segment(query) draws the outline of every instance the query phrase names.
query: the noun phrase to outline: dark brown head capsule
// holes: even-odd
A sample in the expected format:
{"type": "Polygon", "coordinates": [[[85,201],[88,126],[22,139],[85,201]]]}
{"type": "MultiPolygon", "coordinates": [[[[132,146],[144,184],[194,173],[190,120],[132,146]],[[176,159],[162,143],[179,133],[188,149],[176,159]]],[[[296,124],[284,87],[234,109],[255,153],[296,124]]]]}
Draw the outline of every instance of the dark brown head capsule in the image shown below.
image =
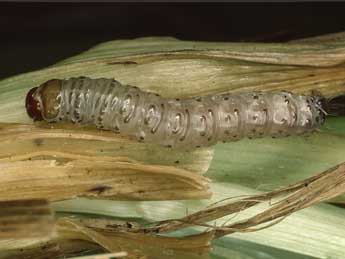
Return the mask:
{"type": "Polygon", "coordinates": [[[41,108],[40,105],[39,101],[37,98],[37,93],[38,87],[33,87],[28,93],[26,97],[26,109],[27,113],[31,119],[32,118],[34,121],[39,120],[43,120],[43,118],[40,109],[41,108]]]}
{"type": "Polygon", "coordinates": [[[61,80],[56,79],[52,79],[44,83],[38,87],[32,88],[28,93],[26,97],[26,106],[27,114],[34,120],[49,120],[54,118],[58,115],[60,106],[60,100],[61,80]]]}

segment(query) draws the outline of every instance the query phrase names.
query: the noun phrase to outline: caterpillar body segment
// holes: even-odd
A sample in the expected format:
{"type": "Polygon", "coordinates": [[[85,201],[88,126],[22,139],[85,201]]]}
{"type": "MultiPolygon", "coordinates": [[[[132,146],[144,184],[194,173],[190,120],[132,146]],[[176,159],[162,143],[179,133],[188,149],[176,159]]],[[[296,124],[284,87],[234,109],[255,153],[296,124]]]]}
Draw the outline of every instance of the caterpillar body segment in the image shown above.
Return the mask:
{"type": "Polygon", "coordinates": [[[182,99],[172,99],[164,98],[154,93],[144,91],[132,86],[123,85],[115,80],[102,78],[94,79],[80,77],[65,80],[53,79],[29,91],[26,101],[27,113],[35,120],[44,120],[50,122],[68,121],[84,124],[92,124],[101,129],[108,130],[135,138],[139,141],[159,144],[164,146],[190,149],[212,145],[220,141],[224,142],[238,140],[245,137],[254,138],[267,136],[278,137],[302,134],[319,128],[324,121],[325,117],[320,98],[316,96],[310,96],[298,95],[283,91],[279,92],[260,92],[233,94],[228,94],[182,99]]]}

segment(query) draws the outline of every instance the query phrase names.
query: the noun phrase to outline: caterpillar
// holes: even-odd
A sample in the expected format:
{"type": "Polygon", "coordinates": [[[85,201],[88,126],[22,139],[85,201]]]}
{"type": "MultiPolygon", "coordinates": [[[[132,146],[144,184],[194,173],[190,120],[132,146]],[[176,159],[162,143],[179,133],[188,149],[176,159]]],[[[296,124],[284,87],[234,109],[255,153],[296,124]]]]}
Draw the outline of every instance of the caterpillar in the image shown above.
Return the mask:
{"type": "Polygon", "coordinates": [[[135,138],[139,141],[158,144],[172,148],[184,148],[189,149],[213,145],[219,141],[227,142],[241,139],[245,137],[254,138],[267,136],[278,137],[301,134],[313,131],[321,126],[325,119],[325,113],[322,108],[321,97],[300,95],[284,91],[276,92],[260,92],[213,95],[201,97],[181,99],[172,99],[164,98],[157,94],[141,90],[137,87],[124,85],[113,79],[78,77],[65,80],[55,79],[50,80],[37,87],[31,89],[28,93],[26,99],[26,109],[29,116],[34,120],[44,120],[48,122],[70,121],[74,123],[93,124],[99,129],[108,130],[135,138]]]}

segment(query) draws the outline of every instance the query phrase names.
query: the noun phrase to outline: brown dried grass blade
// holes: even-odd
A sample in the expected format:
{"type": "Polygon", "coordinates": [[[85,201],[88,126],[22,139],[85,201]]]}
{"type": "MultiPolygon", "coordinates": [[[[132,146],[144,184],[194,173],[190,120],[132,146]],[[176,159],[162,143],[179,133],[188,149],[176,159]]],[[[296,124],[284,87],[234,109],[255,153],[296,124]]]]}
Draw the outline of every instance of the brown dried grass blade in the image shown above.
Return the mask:
{"type": "Polygon", "coordinates": [[[155,226],[150,228],[145,228],[140,231],[147,232],[164,232],[173,231],[190,226],[200,225],[210,228],[215,232],[215,236],[218,237],[237,232],[247,232],[256,231],[268,227],[277,223],[281,220],[293,213],[299,210],[313,205],[319,202],[333,198],[341,194],[345,193],[345,162],[317,175],[287,187],[278,190],[245,198],[237,201],[203,210],[179,219],[162,222],[155,226]],[[263,203],[269,201],[269,208],[258,214],[250,218],[222,226],[215,226],[206,223],[213,220],[242,211],[256,205],[263,203]],[[268,225],[263,226],[261,225],[268,222],[268,225]]]}
{"type": "MultiPolygon", "coordinates": [[[[163,152],[157,147],[148,147],[139,143],[134,143],[124,138],[118,137],[110,132],[105,132],[63,125],[59,128],[44,128],[31,125],[13,124],[0,124],[0,139],[7,148],[0,150],[0,200],[10,200],[24,198],[45,198],[51,201],[67,199],[77,197],[86,197],[125,200],[161,200],[184,199],[198,199],[209,198],[211,194],[209,190],[209,179],[202,176],[194,171],[186,170],[187,163],[195,158],[196,163],[191,162],[190,168],[204,170],[206,165],[197,160],[204,155],[192,153],[187,155],[176,163],[177,153],[164,153],[168,158],[160,160],[163,152]],[[149,155],[141,155],[148,152],[149,155]],[[150,155],[151,159],[145,159],[150,155]]],[[[208,154],[209,150],[199,151],[208,154]]]]}
{"type": "Polygon", "coordinates": [[[24,155],[28,153],[41,152],[59,152],[92,157],[95,160],[100,157],[111,157],[123,161],[135,161],[155,165],[159,165],[172,166],[201,174],[206,172],[213,155],[213,149],[209,148],[200,149],[190,152],[166,148],[155,145],[140,143],[121,136],[109,131],[102,131],[89,127],[84,127],[73,124],[67,124],[60,123],[55,125],[43,123],[34,125],[24,124],[0,123],[0,141],[5,148],[0,149],[0,158],[10,158],[14,156],[24,155]]]}
{"type": "MultiPolygon", "coordinates": [[[[86,220],[79,220],[67,218],[59,218],[57,225],[57,236],[49,241],[37,243],[20,249],[12,249],[12,251],[4,253],[0,256],[1,259],[23,258],[28,259],[47,259],[68,258],[77,256],[86,253],[84,252],[98,254],[102,258],[107,255],[99,254],[107,251],[122,255],[126,252],[126,258],[155,258],[159,259],[186,258],[202,258],[204,259],[209,258],[210,243],[213,238],[213,233],[206,233],[195,236],[177,238],[160,236],[153,234],[135,233],[131,233],[123,227],[119,228],[113,227],[120,222],[100,219],[86,220]]],[[[121,225],[128,225],[128,221],[121,225]]]]}
{"type": "Polygon", "coordinates": [[[36,238],[41,237],[41,238],[54,236],[55,230],[55,225],[54,214],[49,204],[46,200],[40,200],[22,200],[4,201],[0,201],[0,239],[17,239],[36,238]]]}
{"type": "Polygon", "coordinates": [[[12,157],[10,162],[5,160],[0,161],[0,169],[1,181],[0,196],[2,200],[10,200],[22,198],[45,198],[51,201],[60,200],[77,197],[83,197],[102,198],[122,200],[159,200],[208,198],[210,195],[208,179],[200,175],[185,170],[167,166],[149,165],[145,165],[140,163],[126,162],[120,162],[115,159],[109,162],[110,158],[103,159],[99,158],[95,162],[92,157],[82,157],[76,158],[65,153],[61,154],[54,153],[54,155],[47,153],[42,152],[25,155],[24,157],[12,157]]]}
{"type": "Polygon", "coordinates": [[[301,182],[298,189],[289,196],[278,201],[270,208],[242,222],[236,222],[216,231],[216,236],[221,236],[236,232],[249,232],[259,230],[267,227],[278,222],[296,211],[309,207],[317,203],[331,199],[341,194],[345,193],[345,163],[342,163],[316,176],[301,182]],[[271,223],[266,226],[262,226],[261,224],[269,222],[271,223]],[[259,228],[252,228],[259,225],[259,228]]]}
{"type": "Polygon", "coordinates": [[[48,241],[44,241],[46,242],[38,242],[37,244],[30,246],[16,249],[12,249],[8,251],[1,250],[0,257],[2,259],[47,259],[64,258],[64,254],[57,243],[48,241]]]}
{"type": "Polygon", "coordinates": [[[90,242],[96,243],[108,251],[126,251],[128,254],[128,258],[208,258],[208,253],[210,249],[210,243],[213,238],[213,233],[206,233],[196,236],[180,238],[166,237],[141,233],[131,233],[126,231],[115,229],[107,224],[110,222],[108,220],[106,224],[96,223],[103,220],[99,219],[94,219],[95,228],[90,221],[87,226],[80,221],[64,218],[59,220],[58,226],[60,235],[68,239],[81,239],[90,242]],[[105,227],[100,227],[102,225],[105,227]]]}

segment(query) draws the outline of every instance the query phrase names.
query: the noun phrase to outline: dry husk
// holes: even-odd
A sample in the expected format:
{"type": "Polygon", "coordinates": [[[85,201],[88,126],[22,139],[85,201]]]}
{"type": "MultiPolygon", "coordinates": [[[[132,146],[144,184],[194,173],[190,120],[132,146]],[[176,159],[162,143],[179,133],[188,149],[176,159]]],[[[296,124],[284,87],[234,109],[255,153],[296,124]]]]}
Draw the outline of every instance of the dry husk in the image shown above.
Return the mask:
{"type": "MultiPolygon", "coordinates": [[[[143,226],[130,222],[126,222],[98,219],[76,219],[62,218],[58,219],[58,236],[54,239],[49,240],[49,242],[58,244],[61,254],[68,254],[72,255],[88,248],[88,243],[96,244],[107,251],[113,252],[126,251],[128,258],[202,258],[206,258],[208,254],[210,241],[215,237],[219,237],[237,232],[246,233],[265,229],[278,223],[297,211],[333,197],[345,191],[345,164],[341,164],[315,176],[279,190],[247,197],[233,201],[223,200],[211,205],[207,208],[180,218],[160,222],[151,227],[143,226]],[[182,238],[164,237],[156,234],[179,230],[192,226],[207,227],[207,231],[201,234],[190,234],[182,238]],[[239,219],[227,217],[236,214],[241,213],[261,205],[254,211],[249,211],[252,215],[246,218],[241,215],[239,219]],[[67,249],[60,245],[71,241],[79,239],[79,243],[75,243],[67,249]],[[221,224],[215,222],[211,224],[207,222],[220,219],[221,224]]],[[[39,249],[34,250],[32,245],[25,248],[24,252],[30,251],[29,258],[34,258],[32,254],[39,253],[39,249]]],[[[33,245],[38,247],[43,245],[39,242],[33,245]]],[[[333,250],[332,255],[339,254],[333,250]]],[[[91,249],[98,251],[96,246],[91,249]]],[[[14,252],[12,248],[12,257],[14,252]]]]}
{"type": "MultiPolygon", "coordinates": [[[[49,129],[39,128],[33,125],[15,124],[0,124],[0,141],[9,147],[0,151],[0,173],[1,177],[0,200],[43,198],[53,201],[77,197],[101,197],[110,199],[139,200],[199,199],[210,197],[209,180],[199,174],[180,168],[164,165],[164,161],[168,164],[176,164],[176,161],[171,161],[171,156],[164,159],[160,152],[158,147],[151,148],[151,154],[157,159],[162,156],[162,165],[157,164],[159,160],[153,161],[145,161],[147,154],[137,153],[143,146],[138,143],[114,137],[114,133],[90,131],[68,127],[49,129]],[[143,164],[149,162],[156,164],[143,164]],[[142,160],[138,161],[134,158],[142,160]]],[[[183,157],[172,150],[175,159],[180,158],[178,166],[202,170],[205,164],[197,160],[188,164],[188,161],[193,160],[193,153],[188,153],[183,157]]],[[[208,154],[208,150],[194,152],[204,153],[208,154]]],[[[144,147],[144,152],[149,148],[144,147]]]]}
{"type": "MultiPolygon", "coordinates": [[[[22,244],[21,249],[15,245],[2,249],[2,254],[0,258],[28,258],[32,259],[41,258],[64,258],[73,256],[87,252],[102,252],[107,251],[117,253],[125,253],[127,258],[209,258],[208,255],[210,248],[210,243],[213,237],[213,233],[206,233],[195,236],[181,238],[167,237],[138,233],[127,232],[125,228],[118,228],[112,221],[99,219],[89,220],[86,222],[75,219],[65,218],[61,218],[57,220],[57,236],[44,241],[38,240],[34,243],[22,244]]],[[[123,222],[126,227],[130,222],[123,222]]]]}
{"type": "Polygon", "coordinates": [[[52,237],[55,233],[55,225],[54,214],[49,203],[45,200],[22,200],[0,201],[0,240],[9,239],[26,239],[44,237],[52,237]]]}
{"type": "MultiPolygon", "coordinates": [[[[7,200],[19,199],[23,197],[30,198],[44,198],[52,201],[78,197],[99,197],[122,200],[160,200],[183,199],[195,199],[208,198],[210,194],[208,184],[209,180],[201,175],[176,167],[160,165],[150,165],[130,159],[124,153],[120,156],[94,155],[101,148],[107,150],[103,143],[111,144],[112,149],[120,150],[118,146],[125,145],[125,140],[114,138],[112,133],[100,133],[96,131],[77,131],[73,129],[52,129],[48,131],[31,125],[15,124],[3,124],[1,128],[0,139],[10,147],[1,151],[0,160],[0,173],[1,177],[0,200],[7,200]],[[98,150],[89,149],[88,143],[93,141],[98,150]]],[[[138,143],[133,143],[132,147],[126,145],[127,152],[136,147],[138,143]]]]}

